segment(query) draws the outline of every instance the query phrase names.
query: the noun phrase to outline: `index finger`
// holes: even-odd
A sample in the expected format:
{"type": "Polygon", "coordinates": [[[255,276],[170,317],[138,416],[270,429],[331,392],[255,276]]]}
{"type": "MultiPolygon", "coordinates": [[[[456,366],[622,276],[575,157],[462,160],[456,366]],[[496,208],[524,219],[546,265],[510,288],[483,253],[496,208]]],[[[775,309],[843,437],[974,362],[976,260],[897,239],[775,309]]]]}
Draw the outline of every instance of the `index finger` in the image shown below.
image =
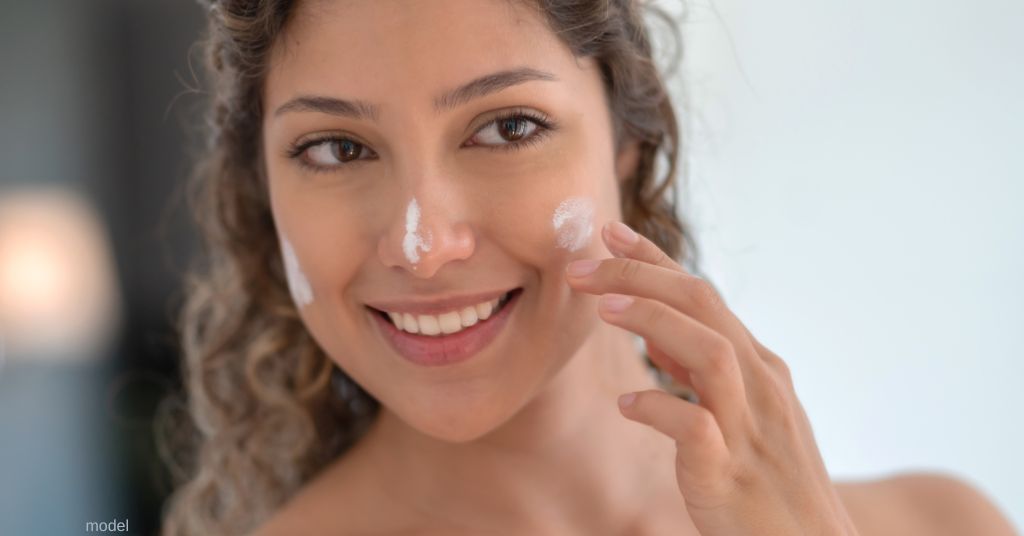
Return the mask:
{"type": "Polygon", "coordinates": [[[682,267],[659,247],[646,237],[634,231],[622,222],[612,221],[603,226],[602,233],[604,240],[613,256],[621,258],[626,257],[632,258],[658,266],[680,272],[686,272],[682,267]]]}

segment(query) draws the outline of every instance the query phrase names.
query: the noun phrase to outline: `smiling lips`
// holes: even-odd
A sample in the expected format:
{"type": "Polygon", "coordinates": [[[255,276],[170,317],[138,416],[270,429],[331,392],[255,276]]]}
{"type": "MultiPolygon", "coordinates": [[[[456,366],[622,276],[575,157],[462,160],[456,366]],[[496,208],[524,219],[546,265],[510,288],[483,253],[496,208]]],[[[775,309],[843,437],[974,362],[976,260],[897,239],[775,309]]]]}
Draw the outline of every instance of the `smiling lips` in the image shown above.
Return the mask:
{"type": "Polygon", "coordinates": [[[500,297],[437,315],[427,314],[414,314],[407,312],[399,312],[385,311],[395,326],[405,332],[415,334],[419,333],[424,335],[433,336],[441,334],[447,335],[459,332],[474,325],[479,321],[486,320],[507,300],[509,293],[505,293],[500,297]]]}
{"type": "Polygon", "coordinates": [[[464,360],[474,355],[493,340],[503,328],[522,289],[518,288],[501,294],[490,293],[445,300],[428,304],[410,302],[373,305],[376,322],[391,345],[400,355],[417,364],[431,366],[447,364],[464,360]]]}

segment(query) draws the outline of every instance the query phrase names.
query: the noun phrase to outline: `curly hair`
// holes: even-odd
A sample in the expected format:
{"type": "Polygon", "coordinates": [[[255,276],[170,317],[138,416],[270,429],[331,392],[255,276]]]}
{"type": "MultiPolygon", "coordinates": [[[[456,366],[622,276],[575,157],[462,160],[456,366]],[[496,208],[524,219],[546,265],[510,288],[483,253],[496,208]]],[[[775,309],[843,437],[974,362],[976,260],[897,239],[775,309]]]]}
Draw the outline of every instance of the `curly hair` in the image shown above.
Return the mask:
{"type": "MultiPolygon", "coordinates": [[[[262,91],[271,47],[297,6],[295,0],[199,0],[208,10],[208,26],[202,40],[211,99],[206,114],[207,147],[194,167],[188,186],[188,199],[203,238],[204,253],[185,279],[186,300],[179,317],[185,393],[169,399],[159,420],[160,450],[180,486],[165,505],[164,534],[238,534],[254,529],[326,464],[355,444],[379,410],[379,403],[338,368],[308,333],[290,297],[269,202],[261,149],[262,91]]],[[[677,211],[680,135],[676,115],[662,74],[653,55],[647,12],[666,22],[676,47],[669,65],[677,65],[682,57],[682,43],[672,16],[639,0],[531,0],[528,4],[542,14],[547,23],[577,57],[593,57],[600,66],[612,118],[617,148],[628,141],[639,142],[640,156],[634,173],[620,184],[624,221],[699,275],[696,244],[677,211]]],[[[673,383],[647,359],[647,364],[669,391],[673,383]]]]}

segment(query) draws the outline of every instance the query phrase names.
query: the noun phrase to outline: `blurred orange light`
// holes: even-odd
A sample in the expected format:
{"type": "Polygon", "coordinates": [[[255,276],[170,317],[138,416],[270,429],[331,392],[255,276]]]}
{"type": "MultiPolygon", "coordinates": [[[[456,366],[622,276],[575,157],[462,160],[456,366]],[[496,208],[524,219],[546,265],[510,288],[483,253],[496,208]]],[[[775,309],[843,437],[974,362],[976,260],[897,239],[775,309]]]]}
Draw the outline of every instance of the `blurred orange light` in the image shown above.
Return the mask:
{"type": "Polygon", "coordinates": [[[4,339],[9,358],[74,359],[94,357],[105,349],[116,330],[119,316],[119,297],[111,254],[106,235],[95,213],[85,201],[69,192],[57,189],[5,192],[0,199],[0,338],[4,339]]]}

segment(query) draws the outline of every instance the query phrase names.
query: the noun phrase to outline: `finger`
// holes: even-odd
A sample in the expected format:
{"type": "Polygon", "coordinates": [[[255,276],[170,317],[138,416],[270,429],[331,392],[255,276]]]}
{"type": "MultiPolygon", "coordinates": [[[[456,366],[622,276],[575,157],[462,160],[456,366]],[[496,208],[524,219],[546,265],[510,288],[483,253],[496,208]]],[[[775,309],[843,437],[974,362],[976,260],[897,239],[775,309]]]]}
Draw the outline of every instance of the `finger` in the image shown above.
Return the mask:
{"type": "Polygon", "coordinates": [[[731,342],[725,337],[697,321],[656,300],[613,294],[600,297],[599,314],[605,321],[638,334],[689,372],[689,378],[678,378],[683,382],[690,380],[700,400],[718,419],[726,438],[731,438],[746,432],[750,423],[743,377],[731,342]]]}
{"type": "Polygon", "coordinates": [[[778,374],[790,385],[792,385],[791,373],[788,366],[782,358],[765,346],[747,330],[747,335],[757,353],[768,366],[778,374]]]}
{"type": "Polygon", "coordinates": [[[617,258],[604,260],[592,274],[582,277],[570,277],[570,285],[579,290],[596,294],[611,292],[637,295],[661,300],[728,337],[736,349],[747,392],[749,401],[761,405],[765,400],[766,383],[778,377],[791,386],[792,382],[788,367],[782,359],[761,344],[732,312],[711,283],[688,272],[649,239],[637,233],[621,222],[608,222],[601,231],[609,251],[617,258]],[[679,292],[665,292],[673,285],[679,292]]]}
{"type": "Polygon", "coordinates": [[[746,335],[745,331],[707,281],[691,274],[655,265],[633,258],[579,259],[568,264],[566,270],[567,282],[576,290],[592,294],[621,293],[662,300],[683,313],[700,319],[709,325],[721,326],[738,335],[746,335]]]}
{"type": "MultiPolygon", "coordinates": [[[[652,241],[633,230],[623,222],[613,221],[605,224],[602,230],[602,236],[611,253],[618,258],[633,259],[679,273],[694,277],[652,241]]],[[[773,366],[778,364],[773,362],[779,358],[760,344],[733,314],[736,324],[742,325],[744,332],[751,342],[756,354],[773,366]]],[[[701,279],[709,288],[699,289],[698,293],[707,295],[710,301],[724,305],[724,301],[706,280],[701,279]]],[[[691,310],[681,309],[683,312],[714,326],[714,323],[709,323],[691,310]]],[[[617,287],[609,289],[610,292],[629,293],[627,289],[617,287]]],[[[735,341],[739,330],[730,334],[730,338],[735,341]]],[[[635,268],[623,267],[623,272],[628,272],[635,268]]],[[[644,272],[637,268],[636,272],[644,272]]],[[[650,297],[649,293],[643,295],[650,297]]],[[[642,276],[647,274],[637,273],[642,276]]]]}
{"type": "Polygon", "coordinates": [[[625,394],[619,397],[618,404],[623,416],[651,427],[677,442],[688,447],[690,451],[701,448],[714,449],[728,449],[717,421],[707,409],[678,398],[661,390],[645,390],[625,394]]]}
{"type": "Polygon", "coordinates": [[[611,253],[617,257],[633,258],[651,264],[675,271],[684,271],[680,265],[649,239],[637,233],[622,222],[614,221],[606,224],[602,229],[602,236],[611,253]]]}
{"type": "Polygon", "coordinates": [[[676,361],[667,355],[661,350],[650,342],[645,340],[647,354],[654,365],[671,376],[679,385],[693,391],[693,386],[689,371],[683,367],[676,361]]]}
{"type": "Polygon", "coordinates": [[[620,411],[625,417],[651,427],[677,442],[677,462],[681,465],[684,473],[695,476],[704,475],[711,477],[711,472],[718,472],[728,460],[729,451],[721,429],[713,414],[703,407],[686,401],[659,390],[647,390],[626,394],[619,398],[620,411]],[[623,404],[633,395],[631,403],[623,404]]]}
{"type": "Polygon", "coordinates": [[[631,258],[610,258],[601,260],[590,259],[571,262],[567,268],[567,280],[570,286],[578,291],[598,295],[613,293],[631,295],[660,301],[722,334],[732,342],[741,360],[741,369],[754,380],[761,371],[755,365],[759,360],[749,338],[747,329],[728,308],[707,281],[686,272],[672,270],[631,258]],[[589,268],[588,272],[577,268],[589,268]]]}
{"type": "Polygon", "coordinates": [[[580,283],[590,283],[577,289],[602,294],[608,292],[633,294],[628,282],[640,283],[638,295],[655,299],[665,293],[665,289],[678,289],[680,294],[693,297],[689,302],[678,299],[668,304],[722,332],[738,343],[741,337],[748,334],[747,330],[725,305],[722,298],[709,282],[688,272],[651,240],[633,230],[623,222],[613,221],[605,224],[602,230],[602,236],[611,253],[618,258],[639,261],[639,265],[631,263],[627,260],[604,267],[589,277],[575,279],[580,283]],[[723,317],[721,322],[713,321],[694,309],[703,306],[713,309],[709,314],[715,313],[723,317]],[[644,269],[644,263],[663,269],[659,270],[644,269]]]}

